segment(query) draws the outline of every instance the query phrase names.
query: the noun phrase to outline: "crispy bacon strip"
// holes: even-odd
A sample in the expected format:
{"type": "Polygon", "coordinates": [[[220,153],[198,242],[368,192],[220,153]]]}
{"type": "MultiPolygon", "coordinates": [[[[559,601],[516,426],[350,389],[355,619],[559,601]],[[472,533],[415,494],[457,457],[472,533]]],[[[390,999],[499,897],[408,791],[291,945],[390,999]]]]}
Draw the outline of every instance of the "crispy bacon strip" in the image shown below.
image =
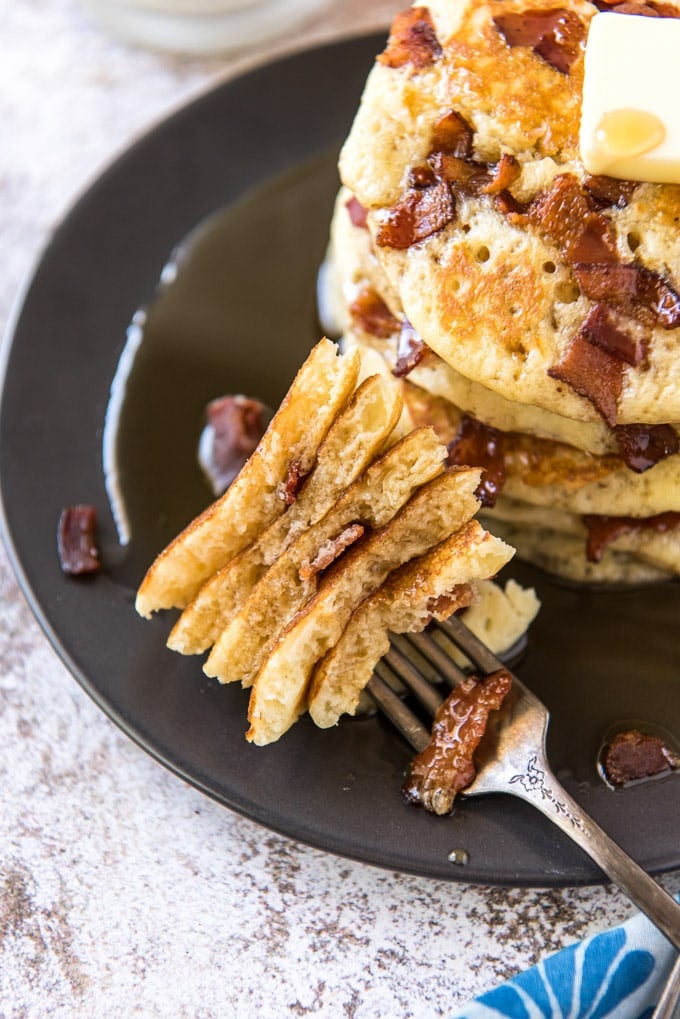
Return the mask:
{"type": "Polygon", "coordinates": [[[350,305],[350,313],[355,322],[366,332],[381,339],[389,338],[400,329],[400,321],[392,313],[380,296],[371,287],[365,287],[350,305]]]}
{"type": "Polygon", "coordinates": [[[600,562],[608,545],[624,534],[638,532],[651,531],[662,533],[680,526],[680,512],[670,511],[646,518],[620,517],[600,515],[585,515],[582,519],[588,533],[586,544],[586,558],[592,562],[600,562]]]}
{"type": "Polygon", "coordinates": [[[633,366],[639,365],[645,358],[648,347],[648,334],[633,322],[622,324],[617,316],[603,304],[597,304],[592,307],[582,326],[582,331],[590,342],[633,366]]]}
{"type": "Polygon", "coordinates": [[[455,202],[450,189],[445,181],[436,181],[424,187],[411,187],[402,196],[398,203],[390,211],[377,232],[376,243],[380,246],[404,250],[436,233],[453,220],[455,213],[455,202]]]}
{"type": "Polygon", "coordinates": [[[567,384],[579,394],[589,400],[611,428],[615,426],[623,380],[623,361],[589,341],[584,332],[579,332],[574,338],[561,360],[555,365],[548,369],[548,376],[567,384]]]}
{"type": "Polygon", "coordinates": [[[391,30],[386,49],[377,58],[378,62],[395,69],[409,65],[416,70],[421,70],[435,62],[442,54],[442,49],[437,38],[429,10],[425,6],[410,8],[397,14],[392,23],[391,30]]]}
{"type": "Polygon", "coordinates": [[[524,46],[530,48],[557,71],[567,74],[581,51],[586,34],[585,26],[573,12],[560,8],[542,11],[507,12],[493,17],[494,24],[509,46],[524,46]]]}
{"type": "Polygon", "coordinates": [[[584,188],[592,200],[601,208],[624,208],[629,204],[634,192],[638,186],[638,182],[617,179],[604,175],[587,175],[582,182],[584,188]]]}
{"type": "Polygon", "coordinates": [[[666,279],[658,273],[637,263],[599,264],[582,263],[577,261],[573,266],[574,273],[583,293],[592,300],[604,302],[643,322],[653,321],[665,329],[680,328],[680,296],[666,279]]]}
{"type": "Polygon", "coordinates": [[[559,247],[565,259],[570,262],[608,263],[617,261],[615,234],[611,222],[599,212],[594,210],[588,197],[581,189],[578,179],[572,174],[560,174],[554,178],[550,188],[536,197],[526,209],[526,221],[536,227],[541,234],[559,247]]]}
{"type": "Polygon", "coordinates": [[[440,815],[451,813],[456,794],[469,786],[476,774],[473,756],[486,730],[490,712],[500,708],[512,685],[511,676],[504,670],[499,670],[481,679],[470,678],[453,690],[436,714],[432,730],[432,739],[426,748],[414,758],[408,769],[403,788],[403,795],[408,802],[421,805],[426,809],[440,815]]]}

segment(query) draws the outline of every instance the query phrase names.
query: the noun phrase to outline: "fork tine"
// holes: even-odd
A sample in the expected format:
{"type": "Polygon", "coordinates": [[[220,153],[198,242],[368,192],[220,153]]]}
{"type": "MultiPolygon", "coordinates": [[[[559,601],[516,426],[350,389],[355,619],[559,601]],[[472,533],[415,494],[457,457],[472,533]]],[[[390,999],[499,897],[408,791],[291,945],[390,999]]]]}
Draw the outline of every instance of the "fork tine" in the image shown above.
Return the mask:
{"type": "Polygon", "coordinates": [[[432,716],[442,703],[443,699],[437,691],[422,675],[408,658],[396,647],[392,647],[385,656],[385,660],[393,671],[416,697],[432,716]]]}
{"type": "Polygon", "coordinates": [[[378,707],[390,721],[405,737],[414,749],[418,752],[422,751],[428,744],[430,740],[430,732],[403,702],[390,686],[389,681],[389,667],[382,661],[377,664],[373,675],[369,681],[366,689],[378,707]]]}
{"type": "Polygon", "coordinates": [[[457,645],[473,662],[477,667],[485,672],[490,673],[505,667],[500,659],[490,651],[462,621],[455,616],[451,616],[448,620],[434,622],[435,626],[457,645]]]}
{"type": "Polygon", "coordinates": [[[431,636],[425,633],[412,633],[408,635],[408,639],[418,650],[436,669],[440,676],[444,678],[449,685],[453,687],[457,686],[467,678],[465,673],[446,653],[441,647],[434,642],[431,636]]]}

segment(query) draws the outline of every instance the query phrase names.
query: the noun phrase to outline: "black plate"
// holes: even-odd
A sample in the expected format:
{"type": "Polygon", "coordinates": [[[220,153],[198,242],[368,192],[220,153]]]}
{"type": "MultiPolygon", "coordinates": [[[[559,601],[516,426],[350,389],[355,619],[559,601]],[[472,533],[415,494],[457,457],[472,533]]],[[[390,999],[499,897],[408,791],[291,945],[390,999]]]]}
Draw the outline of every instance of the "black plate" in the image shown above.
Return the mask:
{"type": "MultiPolygon", "coordinates": [[[[407,872],[490,883],[554,885],[598,881],[601,875],[585,856],[530,807],[507,796],[462,802],[453,819],[436,819],[400,802],[400,785],[409,750],[378,718],[363,718],[322,733],[304,720],[276,745],[261,750],[244,743],[246,693],[206,681],[197,660],[180,658],[163,648],[170,618],[140,621],[133,610],[134,590],[152,557],[209,498],[193,455],[205,401],[224,392],[247,392],[275,404],[319,332],[315,317],[315,272],[323,254],[337,180],[334,162],[380,39],[372,36],[306,52],[258,70],[203,96],[156,128],[109,169],[69,213],[42,258],[20,308],[7,354],[0,422],[0,466],[7,545],[33,609],[71,672],[110,717],[153,756],[207,794],[269,827],[326,850],[407,872]],[[120,547],[106,492],[102,461],[102,434],[110,387],[132,314],[149,300],[146,334],[135,362],[121,420],[118,448],[121,484],[133,529],[130,545],[120,547]],[[93,580],[69,580],[59,571],[55,543],[56,522],[63,505],[92,502],[99,510],[104,571],[93,580]],[[177,281],[154,293],[161,270],[177,242],[191,234],[180,255],[177,281]],[[464,870],[448,863],[447,854],[460,846],[471,858],[464,870]]],[[[544,603],[521,674],[553,710],[548,754],[568,789],[623,846],[653,872],[680,865],[680,782],[669,778],[614,793],[599,781],[594,764],[603,731],[621,719],[638,718],[680,732],[677,629],[680,588],[671,584],[635,592],[600,594],[555,585],[519,564],[514,575],[537,586],[544,603]]]]}

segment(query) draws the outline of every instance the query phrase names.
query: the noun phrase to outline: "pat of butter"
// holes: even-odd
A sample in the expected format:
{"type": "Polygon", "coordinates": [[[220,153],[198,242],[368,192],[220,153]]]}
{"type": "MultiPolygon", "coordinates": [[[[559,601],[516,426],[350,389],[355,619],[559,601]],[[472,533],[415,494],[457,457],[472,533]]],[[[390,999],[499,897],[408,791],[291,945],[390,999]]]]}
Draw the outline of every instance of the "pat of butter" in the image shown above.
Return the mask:
{"type": "Polygon", "coordinates": [[[588,173],[609,175],[616,178],[663,183],[680,183],[680,19],[609,13],[599,13],[591,20],[585,55],[585,69],[580,132],[580,150],[583,163],[588,173]]]}

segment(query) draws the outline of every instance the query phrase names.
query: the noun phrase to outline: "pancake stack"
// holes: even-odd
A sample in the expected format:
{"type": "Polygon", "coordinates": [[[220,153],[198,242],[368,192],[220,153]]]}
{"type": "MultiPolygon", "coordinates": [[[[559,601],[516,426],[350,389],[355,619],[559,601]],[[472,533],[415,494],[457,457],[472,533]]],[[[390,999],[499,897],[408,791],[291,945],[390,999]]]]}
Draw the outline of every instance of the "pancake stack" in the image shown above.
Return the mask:
{"type": "MultiPolygon", "coordinates": [[[[523,558],[573,581],[630,583],[663,579],[680,574],[680,230],[680,187],[588,175],[580,161],[578,143],[585,49],[589,23],[600,7],[581,0],[433,0],[396,16],[385,50],[377,57],[339,164],[343,186],[336,205],[322,287],[324,321],[399,381],[412,425],[430,424],[449,449],[449,463],[479,466],[483,471],[479,492],[486,525],[516,547],[523,558]]],[[[680,16],[674,5],[651,2],[611,7],[618,15],[680,16]]]]}
{"type": "Polygon", "coordinates": [[[334,724],[343,713],[354,713],[377,660],[385,653],[388,630],[421,631],[430,620],[470,606],[470,621],[498,651],[506,649],[520,637],[539,607],[533,594],[510,585],[506,592],[489,581],[513,555],[513,550],[475,521],[481,472],[475,467],[446,466],[447,451],[430,426],[404,431],[403,401],[399,384],[387,374],[371,374],[357,349],[341,354],[330,340],[322,340],[312,351],[254,453],[228,490],[161,553],[150,568],[138,592],[136,607],[144,617],[162,608],[182,608],[168,640],[169,647],[184,654],[208,653],[203,670],[223,682],[238,681],[251,688],[247,739],[261,745],[276,741],[307,708],[322,727],[334,724]]]}

